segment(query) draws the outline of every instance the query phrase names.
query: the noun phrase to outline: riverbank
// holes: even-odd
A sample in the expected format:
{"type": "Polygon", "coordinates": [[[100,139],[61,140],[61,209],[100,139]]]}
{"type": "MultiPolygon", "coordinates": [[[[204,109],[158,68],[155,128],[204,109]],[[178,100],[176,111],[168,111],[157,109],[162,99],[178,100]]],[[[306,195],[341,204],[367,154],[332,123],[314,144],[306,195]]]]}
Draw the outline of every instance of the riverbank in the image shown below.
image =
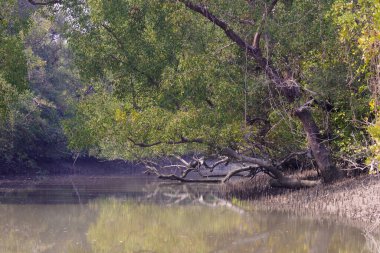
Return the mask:
{"type": "Polygon", "coordinates": [[[333,184],[327,185],[321,185],[316,187],[296,190],[269,188],[267,182],[268,178],[263,177],[244,182],[232,182],[221,187],[224,194],[228,197],[234,199],[238,196],[240,199],[247,200],[249,208],[260,210],[272,210],[296,213],[302,215],[322,218],[327,216],[359,227],[367,232],[380,232],[380,175],[362,175],[362,176],[351,178],[345,178],[333,184]]]}

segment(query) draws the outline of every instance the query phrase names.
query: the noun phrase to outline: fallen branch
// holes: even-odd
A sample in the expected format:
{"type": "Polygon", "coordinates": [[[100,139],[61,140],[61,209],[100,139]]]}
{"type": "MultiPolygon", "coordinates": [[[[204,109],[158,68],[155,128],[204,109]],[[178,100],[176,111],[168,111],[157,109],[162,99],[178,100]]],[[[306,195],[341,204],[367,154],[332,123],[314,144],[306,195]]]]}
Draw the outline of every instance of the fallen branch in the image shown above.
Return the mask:
{"type": "MultiPolygon", "coordinates": [[[[173,156],[182,164],[174,165],[160,165],[157,163],[150,161],[146,161],[144,162],[147,169],[146,173],[150,173],[156,175],[159,179],[176,181],[184,183],[225,183],[234,177],[247,177],[252,178],[262,172],[272,177],[269,184],[273,187],[296,188],[312,187],[321,184],[321,180],[306,180],[288,177],[283,174],[281,170],[273,166],[270,166],[271,162],[256,158],[244,156],[231,149],[227,149],[229,154],[233,157],[225,157],[212,165],[220,164],[219,165],[228,160],[233,160],[233,158],[238,162],[233,165],[239,165],[239,167],[230,171],[225,174],[203,174],[201,169],[208,170],[208,166],[203,157],[199,159],[193,156],[193,161],[189,162],[182,158],[177,156],[173,156]],[[166,168],[173,168],[173,167],[181,169],[183,171],[180,175],[175,173],[167,174],[159,172],[166,168]],[[187,178],[191,172],[197,173],[198,177],[194,178],[187,178]],[[259,161],[259,163],[253,163],[253,161],[259,161]],[[265,167],[260,165],[260,164],[265,165],[265,167]]],[[[290,155],[300,154],[305,152],[297,152],[290,155]]]]}
{"type": "MultiPolygon", "coordinates": [[[[257,170],[257,167],[249,166],[247,167],[245,167],[234,170],[230,172],[224,177],[222,181],[223,183],[227,182],[230,178],[240,173],[248,171],[257,170]]],[[[253,177],[256,173],[252,175],[253,177]]]]}

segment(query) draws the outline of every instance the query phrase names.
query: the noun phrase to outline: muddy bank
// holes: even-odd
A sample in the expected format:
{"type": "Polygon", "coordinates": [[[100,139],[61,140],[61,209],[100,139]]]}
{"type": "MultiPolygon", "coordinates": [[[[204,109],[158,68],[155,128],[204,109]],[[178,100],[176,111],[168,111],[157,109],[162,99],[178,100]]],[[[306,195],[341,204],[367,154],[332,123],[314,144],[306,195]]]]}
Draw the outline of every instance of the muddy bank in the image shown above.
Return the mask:
{"type": "Polygon", "coordinates": [[[248,200],[251,208],[263,210],[271,210],[292,212],[303,215],[317,217],[324,217],[329,216],[334,219],[347,222],[360,227],[366,231],[373,231],[380,232],[380,175],[364,175],[359,177],[343,179],[330,185],[323,185],[312,188],[295,190],[281,189],[271,188],[267,186],[267,182],[268,178],[264,177],[245,182],[234,182],[221,186],[223,192],[227,197],[248,200]]]}

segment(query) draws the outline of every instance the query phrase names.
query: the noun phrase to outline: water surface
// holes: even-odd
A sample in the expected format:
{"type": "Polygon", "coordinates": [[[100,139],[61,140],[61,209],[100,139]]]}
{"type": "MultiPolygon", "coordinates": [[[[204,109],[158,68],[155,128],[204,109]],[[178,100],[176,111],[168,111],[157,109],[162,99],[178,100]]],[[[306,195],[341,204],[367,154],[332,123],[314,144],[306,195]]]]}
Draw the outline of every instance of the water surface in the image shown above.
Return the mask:
{"type": "Polygon", "coordinates": [[[0,252],[8,253],[39,252],[99,253],[148,252],[178,253],[195,252],[285,252],[308,252],[312,253],[335,252],[357,253],[362,252],[376,252],[376,246],[367,239],[359,229],[332,222],[331,219],[316,220],[278,212],[251,212],[245,211],[220,198],[216,197],[215,186],[199,185],[167,184],[144,178],[123,176],[81,177],[56,177],[37,183],[10,182],[0,185],[0,252]]]}

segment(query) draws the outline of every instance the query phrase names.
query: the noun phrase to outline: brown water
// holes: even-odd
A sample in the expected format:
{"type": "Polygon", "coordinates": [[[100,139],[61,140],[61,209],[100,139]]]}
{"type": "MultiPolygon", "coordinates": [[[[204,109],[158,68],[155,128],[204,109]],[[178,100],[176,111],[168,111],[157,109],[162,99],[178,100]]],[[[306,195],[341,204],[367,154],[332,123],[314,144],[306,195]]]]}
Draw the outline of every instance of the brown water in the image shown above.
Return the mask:
{"type": "Polygon", "coordinates": [[[248,212],[214,196],[215,186],[195,185],[165,184],[137,177],[104,177],[87,178],[73,177],[52,178],[37,184],[28,182],[11,182],[0,184],[0,253],[42,252],[61,253],[86,253],[161,252],[165,253],[208,252],[274,252],[278,253],[299,252],[321,253],[326,252],[343,252],[347,253],[370,252],[377,252],[376,238],[366,238],[360,230],[327,220],[317,220],[276,212],[248,212]]]}

